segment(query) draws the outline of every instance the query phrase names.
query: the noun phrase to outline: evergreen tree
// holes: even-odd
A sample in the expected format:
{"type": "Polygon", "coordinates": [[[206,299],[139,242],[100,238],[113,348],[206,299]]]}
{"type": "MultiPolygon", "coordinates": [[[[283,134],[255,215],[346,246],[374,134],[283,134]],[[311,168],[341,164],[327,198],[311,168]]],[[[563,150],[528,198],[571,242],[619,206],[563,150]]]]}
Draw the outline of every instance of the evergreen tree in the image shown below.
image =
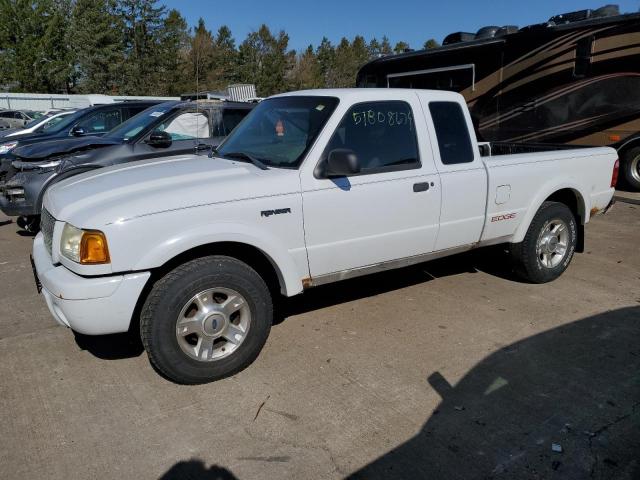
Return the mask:
{"type": "Polygon", "coordinates": [[[212,34],[206,27],[204,20],[200,18],[190,43],[190,50],[188,56],[188,62],[187,77],[185,81],[191,91],[205,91],[210,89],[208,81],[212,68],[212,63],[214,51],[214,42],[212,34]]]}
{"type": "Polygon", "coordinates": [[[320,74],[321,75],[324,87],[334,87],[335,76],[334,72],[335,68],[335,49],[329,40],[324,36],[316,51],[316,55],[318,63],[320,74]]]}
{"type": "Polygon", "coordinates": [[[291,73],[291,79],[288,86],[293,90],[311,89],[324,87],[324,83],[319,61],[311,44],[307,48],[302,54],[297,57],[295,65],[291,73]]]}
{"type": "Polygon", "coordinates": [[[156,95],[159,91],[159,78],[161,74],[156,67],[162,63],[160,46],[165,13],[165,6],[157,6],[157,0],[118,0],[117,10],[122,22],[125,59],[122,70],[122,87],[123,93],[138,95],[156,95]]]}
{"type": "Polygon", "coordinates": [[[189,49],[189,33],[186,21],[177,10],[173,9],[168,12],[163,22],[163,27],[160,32],[160,64],[156,66],[161,73],[157,90],[162,95],[178,96],[188,88],[185,84],[185,70],[187,61],[186,57],[189,49]]]}
{"type": "Polygon", "coordinates": [[[334,77],[332,86],[341,88],[354,86],[355,82],[354,57],[351,44],[347,38],[343,37],[335,50],[335,56],[333,69],[335,77],[334,77]]]}
{"type": "Polygon", "coordinates": [[[368,46],[364,38],[358,35],[354,39],[351,46],[352,52],[352,62],[356,72],[363,65],[368,62],[371,56],[368,46]]]}
{"type": "Polygon", "coordinates": [[[238,66],[238,56],[234,39],[228,26],[224,25],[219,28],[214,40],[214,44],[212,62],[212,69],[210,73],[210,80],[213,87],[217,89],[223,89],[238,80],[237,68],[238,66]]]}
{"type": "Polygon", "coordinates": [[[369,55],[371,58],[375,58],[381,55],[382,55],[382,46],[374,36],[369,43],[368,47],[369,55]]]}
{"type": "Polygon", "coordinates": [[[98,93],[113,94],[119,91],[121,78],[118,72],[124,60],[122,37],[122,26],[119,18],[115,13],[115,0],[76,0],[72,13],[69,37],[77,56],[76,70],[78,86],[78,91],[86,93],[98,93]]]}
{"type": "Polygon", "coordinates": [[[16,0],[1,0],[0,5],[0,73],[1,83],[10,86],[14,85],[18,90],[36,92],[66,92],[73,86],[74,66],[73,54],[68,43],[67,27],[69,18],[69,2],[65,0],[37,0],[32,1],[16,0]]]}
{"type": "Polygon", "coordinates": [[[393,53],[393,49],[392,49],[390,41],[386,35],[382,38],[381,48],[381,52],[380,53],[384,55],[389,55],[393,53]]]}
{"type": "Polygon", "coordinates": [[[440,46],[439,41],[438,43],[435,39],[431,38],[425,42],[423,47],[425,50],[428,49],[436,48],[440,46]]]}
{"type": "Polygon", "coordinates": [[[399,53],[403,53],[408,50],[410,49],[410,45],[406,42],[402,41],[399,41],[394,48],[394,53],[399,54],[399,53]]]}
{"type": "Polygon", "coordinates": [[[274,37],[267,26],[263,24],[257,32],[250,33],[240,46],[238,54],[238,72],[240,80],[247,83],[255,83],[258,95],[265,96],[286,90],[286,76],[295,60],[295,52],[287,50],[289,38],[285,31],[280,31],[277,37],[274,37]]]}

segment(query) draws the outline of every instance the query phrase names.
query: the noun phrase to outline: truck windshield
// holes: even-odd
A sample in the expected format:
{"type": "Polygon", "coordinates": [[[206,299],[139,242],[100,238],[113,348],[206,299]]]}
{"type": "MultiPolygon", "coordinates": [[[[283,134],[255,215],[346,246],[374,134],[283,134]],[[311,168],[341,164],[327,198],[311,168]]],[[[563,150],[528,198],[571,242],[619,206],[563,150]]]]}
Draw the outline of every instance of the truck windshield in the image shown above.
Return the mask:
{"type": "Polygon", "coordinates": [[[237,157],[241,154],[254,157],[267,166],[287,168],[298,168],[305,154],[313,143],[338,103],[338,99],[333,97],[313,96],[285,96],[268,99],[262,102],[241,122],[220,146],[216,151],[219,156],[237,157]]]}
{"type": "Polygon", "coordinates": [[[144,130],[146,130],[149,125],[155,123],[175,106],[174,102],[157,105],[147,109],[130,118],[109,132],[106,137],[115,139],[126,142],[134,137],[144,130]]]}

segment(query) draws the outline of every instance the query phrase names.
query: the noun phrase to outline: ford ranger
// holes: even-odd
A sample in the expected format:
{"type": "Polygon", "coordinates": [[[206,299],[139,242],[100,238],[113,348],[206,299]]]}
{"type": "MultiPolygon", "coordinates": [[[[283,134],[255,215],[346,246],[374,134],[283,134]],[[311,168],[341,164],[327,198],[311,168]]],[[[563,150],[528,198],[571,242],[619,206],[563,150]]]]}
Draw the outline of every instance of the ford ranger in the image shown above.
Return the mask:
{"type": "Polygon", "coordinates": [[[507,244],[517,272],[529,282],[549,282],[563,273],[584,241],[584,227],[595,213],[606,211],[611,203],[619,165],[616,152],[610,148],[581,148],[530,152],[477,142],[464,98],[452,92],[392,89],[339,89],[296,92],[271,97],[257,106],[210,156],[187,155],[110,167],[66,179],[45,193],[41,230],[34,240],[33,258],[36,281],[53,316],[59,323],[81,333],[95,335],[138,330],[151,362],[167,377],[179,383],[203,383],[234,374],[252,363],[266,342],[272,322],[275,295],[294,296],[311,287],[377,271],[401,267],[487,245],[507,244]]]}

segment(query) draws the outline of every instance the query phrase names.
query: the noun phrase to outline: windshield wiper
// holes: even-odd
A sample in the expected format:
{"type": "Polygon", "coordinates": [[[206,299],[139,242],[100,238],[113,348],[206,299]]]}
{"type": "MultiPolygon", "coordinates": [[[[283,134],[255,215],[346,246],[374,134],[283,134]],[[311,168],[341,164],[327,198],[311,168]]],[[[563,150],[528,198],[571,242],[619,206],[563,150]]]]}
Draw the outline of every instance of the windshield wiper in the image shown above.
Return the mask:
{"type": "MultiPolygon", "coordinates": [[[[233,158],[241,160],[247,160],[257,167],[263,170],[267,170],[270,168],[258,159],[247,153],[243,152],[233,152],[229,153],[226,153],[221,156],[228,158],[233,158]]],[[[217,149],[216,152],[217,154],[217,149]]]]}

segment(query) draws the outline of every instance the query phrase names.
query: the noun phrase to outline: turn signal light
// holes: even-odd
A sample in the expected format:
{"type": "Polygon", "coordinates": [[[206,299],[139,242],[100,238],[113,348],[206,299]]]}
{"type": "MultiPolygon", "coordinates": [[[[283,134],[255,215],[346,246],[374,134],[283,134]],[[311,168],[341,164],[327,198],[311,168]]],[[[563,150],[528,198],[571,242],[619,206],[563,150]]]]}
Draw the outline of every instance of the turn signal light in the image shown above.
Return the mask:
{"type": "Polygon", "coordinates": [[[611,188],[615,188],[618,180],[619,171],[620,163],[619,159],[617,159],[614,165],[611,181],[611,188]]]}
{"type": "Polygon", "coordinates": [[[82,237],[80,247],[80,264],[102,264],[110,262],[110,258],[106,238],[103,232],[97,231],[84,231],[82,237]]]}

